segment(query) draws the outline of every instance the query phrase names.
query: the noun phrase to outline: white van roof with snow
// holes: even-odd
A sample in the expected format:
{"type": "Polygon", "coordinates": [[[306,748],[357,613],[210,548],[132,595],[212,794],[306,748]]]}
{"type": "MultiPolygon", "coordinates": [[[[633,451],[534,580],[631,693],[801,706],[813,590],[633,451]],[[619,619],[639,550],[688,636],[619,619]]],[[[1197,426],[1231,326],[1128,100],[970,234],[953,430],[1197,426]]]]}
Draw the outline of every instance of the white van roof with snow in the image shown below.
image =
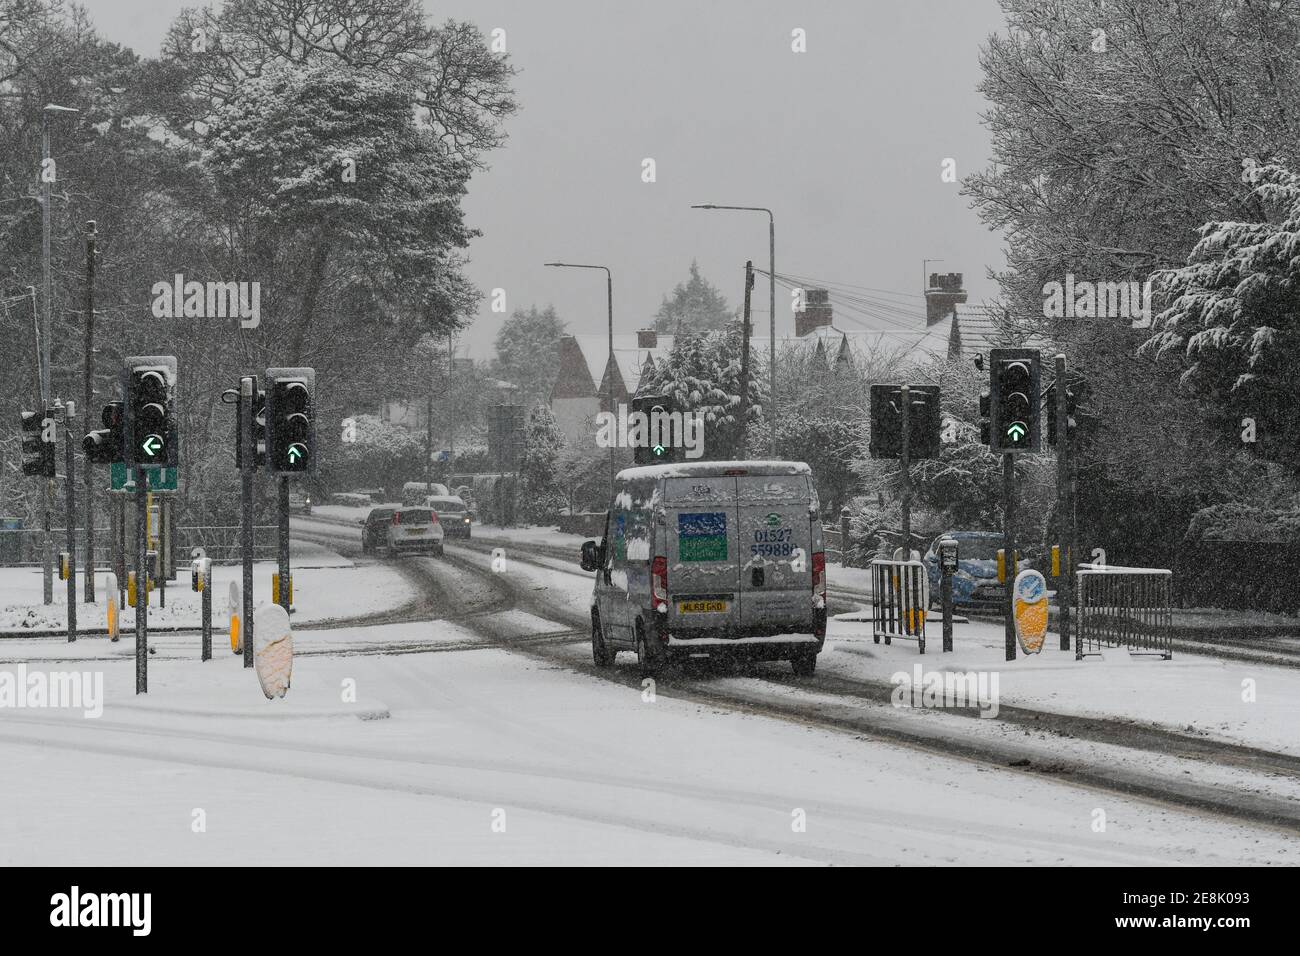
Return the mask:
{"type": "Polygon", "coordinates": [[[626,480],[636,480],[666,478],[705,477],[715,477],[737,475],[773,476],[784,475],[811,475],[811,468],[805,462],[776,460],[734,460],[730,461],[684,462],[633,467],[620,471],[616,478],[626,480]]]}

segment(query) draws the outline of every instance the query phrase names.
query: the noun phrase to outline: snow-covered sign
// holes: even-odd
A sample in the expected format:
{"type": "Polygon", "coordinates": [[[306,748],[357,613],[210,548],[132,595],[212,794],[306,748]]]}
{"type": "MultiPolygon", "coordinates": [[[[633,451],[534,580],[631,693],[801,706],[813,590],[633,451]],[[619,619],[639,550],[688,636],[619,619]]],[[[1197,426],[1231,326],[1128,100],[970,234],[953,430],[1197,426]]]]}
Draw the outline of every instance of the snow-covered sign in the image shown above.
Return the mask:
{"type": "Polygon", "coordinates": [[[254,614],[254,667],[262,690],[267,699],[283,698],[289,689],[292,672],[293,656],[292,634],[288,613],[282,606],[274,604],[259,607],[254,614]]]}
{"type": "Polygon", "coordinates": [[[1013,586],[1013,614],[1017,638],[1024,653],[1035,654],[1042,650],[1047,630],[1048,618],[1047,589],[1045,579],[1040,572],[1028,569],[1018,573],[1013,586]]]}

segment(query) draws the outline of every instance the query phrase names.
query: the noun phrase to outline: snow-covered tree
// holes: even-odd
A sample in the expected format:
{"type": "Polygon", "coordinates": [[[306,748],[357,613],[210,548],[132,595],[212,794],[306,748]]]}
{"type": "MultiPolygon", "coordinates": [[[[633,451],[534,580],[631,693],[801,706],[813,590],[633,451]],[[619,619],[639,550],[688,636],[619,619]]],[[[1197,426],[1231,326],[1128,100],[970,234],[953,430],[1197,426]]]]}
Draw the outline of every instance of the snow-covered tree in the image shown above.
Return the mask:
{"type": "Polygon", "coordinates": [[[1159,276],[1160,299],[1168,306],[1156,317],[1156,330],[1144,349],[1177,362],[1183,369],[1181,382],[1206,402],[1212,416],[1236,437],[1236,431],[1268,457],[1293,463],[1300,459],[1300,421],[1295,414],[1296,395],[1300,393],[1300,176],[1282,162],[1261,167],[1253,194],[1266,215],[1263,221],[1215,221],[1205,224],[1185,266],[1159,276]]]}
{"type": "Polygon", "coordinates": [[[551,304],[542,309],[533,304],[528,310],[518,309],[504,321],[495,338],[496,359],[493,368],[498,377],[520,386],[519,399],[526,407],[537,402],[549,402],[551,390],[558,373],[559,344],[566,331],[565,322],[560,319],[551,304]]]}
{"type": "Polygon", "coordinates": [[[565,502],[557,483],[557,464],[563,451],[564,440],[549,405],[539,402],[532,407],[525,426],[524,443],[519,472],[519,509],[526,520],[536,523],[551,522],[565,502]]]}
{"type": "MultiPolygon", "coordinates": [[[[686,413],[701,412],[704,418],[704,458],[712,461],[745,456],[747,447],[741,442],[740,401],[741,358],[743,337],[740,320],[734,320],[723,330],[700,334],[684,332],[675,338],[669,356],[657,365],[654,374],[638,388],[642,393],[668,395],[675,409],[686,413]]],[[[763,420],[762,407],[766,397],[765,377],[757,366],[757,355],[751,351],[747,437],[752,442],[763,420]]]]}
{"type": "Polygon", "coordinates": [[[423,480],[425,460],[423,439],[404,428],[386,422],[373,415],[355,415],[354,426],[348,435],[355,440],[342,442],[332,457],[329,470],[330,483],[335,490],[373,486],[397,489],[407,480],[423,480]]]}
{"type": "Polygon", "coordinates": [[[694,332],[698,333],[725,328],[734,317],[734,313],[729,308],[723,295],[702,276],[697,263],[692,260],[688,282],[677,284],[670,297],[665,297],[655,317],[654,328],[661,333],[670,334],[694,332]]]}

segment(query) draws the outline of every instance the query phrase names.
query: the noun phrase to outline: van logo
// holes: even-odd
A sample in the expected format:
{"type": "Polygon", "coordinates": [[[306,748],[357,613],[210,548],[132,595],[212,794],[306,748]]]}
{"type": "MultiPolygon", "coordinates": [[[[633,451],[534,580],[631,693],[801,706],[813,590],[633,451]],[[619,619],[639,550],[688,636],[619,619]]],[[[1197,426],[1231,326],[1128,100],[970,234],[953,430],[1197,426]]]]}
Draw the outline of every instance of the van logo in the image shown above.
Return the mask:
{"type": "Polygon", "coordinates": [[[766,517],[766,522],[769,527],[777,527],[781,525],[782,519],[780,515],[776,513],[769,513],[766,517]]]}

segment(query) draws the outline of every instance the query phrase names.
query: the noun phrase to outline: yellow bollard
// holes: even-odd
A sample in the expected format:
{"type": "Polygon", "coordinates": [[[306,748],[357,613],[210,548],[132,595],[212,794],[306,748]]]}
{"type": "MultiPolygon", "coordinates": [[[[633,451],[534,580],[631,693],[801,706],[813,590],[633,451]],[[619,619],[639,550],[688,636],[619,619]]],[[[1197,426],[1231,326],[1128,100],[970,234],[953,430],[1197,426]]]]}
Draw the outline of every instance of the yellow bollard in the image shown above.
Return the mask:
{"type": "Polygon", "coordinates": [[[1060,545],[1053,545],[1051,548],[1051,576],[1055,577],[1059,577],[1060,573],[1060,545]]]}
{"type": "Polygon", "coordinates": [[[240,620],[238,615],[232,615],[230,623],[230,636],[232,652],[239,653],[242,651],[242,645],[240,639],[240,620]]]}
{"type": "MultiPolygon", "coordinates": [[[[280,605],[280,577],[278,572],[272,572],[272,604],[280,605]]],[[[293,602],[293,585],[292,576],[290,573],[288,584],[288,602],[291,606],[293,602]]]]}

